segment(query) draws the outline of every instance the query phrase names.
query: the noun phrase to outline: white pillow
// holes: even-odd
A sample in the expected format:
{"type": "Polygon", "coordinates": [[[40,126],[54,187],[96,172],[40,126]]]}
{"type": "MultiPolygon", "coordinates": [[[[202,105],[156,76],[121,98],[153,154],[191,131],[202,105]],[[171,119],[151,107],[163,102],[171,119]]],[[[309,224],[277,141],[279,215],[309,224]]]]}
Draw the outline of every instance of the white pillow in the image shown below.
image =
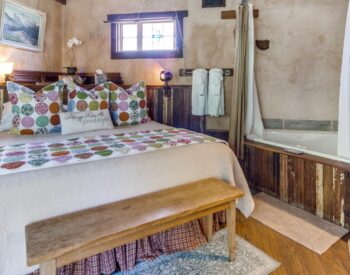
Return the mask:
{"type": "Polygon", "coordinates": [[[66,135],[71,134],[91,131],[100,130],[113,129],[114,127],[110,115],[108,108],[103,110],[96,111],[74,112],[64,112],[60,114],[61,125],[62,129],[62,135],[66,135]]]}
{"type": "Polygon", "coordinates": [[[4,108],[1,116],[0,131],[6,131],[11,129],[12,127],[13,114],[12,110],[12,106],[11,102],[7,102],[3,104],[3,108],[4,108]]]}

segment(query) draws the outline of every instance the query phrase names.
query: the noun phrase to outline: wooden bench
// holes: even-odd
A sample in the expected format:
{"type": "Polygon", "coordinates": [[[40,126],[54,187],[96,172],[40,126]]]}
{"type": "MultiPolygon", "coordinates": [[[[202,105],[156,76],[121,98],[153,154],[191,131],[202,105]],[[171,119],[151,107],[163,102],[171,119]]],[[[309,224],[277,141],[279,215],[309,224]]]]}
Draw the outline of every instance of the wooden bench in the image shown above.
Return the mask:
{"type": "Polygon", "coordinates": [[[51,275],[56,274],[56,268],[106,251],[186,223],[207,216],[206,234],[209,242],[213,233],[213,214],[226,209],[229,248],[229,260],[233,261],[235,257],[235,239],[236,199],[244,195],[240,190],[219,179],[212,178],[204,180],[121,201],[114,203],[53,218],[28,225],[26,229],[27,262],[29,266],[40,264],[40,275],[51,275]]]}

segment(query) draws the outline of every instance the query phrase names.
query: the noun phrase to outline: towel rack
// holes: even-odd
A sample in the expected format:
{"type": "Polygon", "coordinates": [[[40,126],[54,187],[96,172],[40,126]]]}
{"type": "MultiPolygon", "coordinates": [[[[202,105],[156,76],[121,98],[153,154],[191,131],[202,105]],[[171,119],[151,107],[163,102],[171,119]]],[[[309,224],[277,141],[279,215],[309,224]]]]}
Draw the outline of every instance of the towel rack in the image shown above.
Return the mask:
{"type": "MultiPolygon", "coordinates": [[[[195,69],[180,69],[179,72],[180,77],[187,77],[192,76],[192,74],[195,69]]],[[[224,77],[232,77],[234,74],[234,69],[232,68],[223,68],[223,73],[224,77]]],[[[211,69],[207,69],[208,71],[211,69]]]]}

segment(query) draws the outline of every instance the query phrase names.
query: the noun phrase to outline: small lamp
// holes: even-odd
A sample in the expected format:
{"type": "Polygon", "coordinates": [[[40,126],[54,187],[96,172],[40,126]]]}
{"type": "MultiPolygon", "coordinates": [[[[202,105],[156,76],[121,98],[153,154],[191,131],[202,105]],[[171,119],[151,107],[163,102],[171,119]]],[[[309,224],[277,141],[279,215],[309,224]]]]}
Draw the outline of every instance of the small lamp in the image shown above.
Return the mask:
{"type": "Polygon", "coordinates": [[[4,62],[0,62],[0,83],[2,83],[6,82],[6,77],[7,75],[11,75],[13,71],[14,63],[4,62]]]}
{"type": "Polygon", "coordinates": [[[167,71],[162,71],[160,74],[160,79],[163,83],[164,81],[163,92],[164,96],[169,97],[171,96],[171,88],[168,84],[168,82],[172,80],[173,76],[171,72],[167,71]]]}

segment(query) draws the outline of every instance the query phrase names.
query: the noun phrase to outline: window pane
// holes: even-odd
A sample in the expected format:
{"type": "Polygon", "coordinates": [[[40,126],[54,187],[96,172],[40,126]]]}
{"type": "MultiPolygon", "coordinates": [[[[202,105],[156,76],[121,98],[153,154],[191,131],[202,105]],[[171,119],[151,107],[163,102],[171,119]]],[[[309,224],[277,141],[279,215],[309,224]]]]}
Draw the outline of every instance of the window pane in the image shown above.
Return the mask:
{"type": "Polygon", "coordinates": [[[168,36],[174,36],[174,23],[172,22],[168,22],[170,23],[164,23],[164,33],[168,36]]]}
{"type": "Polygon", "coordinates": [[[175,35],[174,31],[175,23],[173,22],[154,22],[150,23],[142,23],[142,50],[174,50],[175,35]]]}
{"type": "Polygon", "coordinates": [[[174,48],[174,38],[172,37],[167,37],[163,39],[163,46],[162,44],[163,49],[168,50],[173,50],[174,48]]]}
{"type": "Polygon", "coordinates": [[[137,36],[137,24],[123,24],[122,26],[122,30],[123,38],[136,38],[137,36]]]}
{"type": "Polygon", "coordinates": [[[122,51],[136,51],[137,49],[137,38],[123,38],[122,49],[122,51]]]}

